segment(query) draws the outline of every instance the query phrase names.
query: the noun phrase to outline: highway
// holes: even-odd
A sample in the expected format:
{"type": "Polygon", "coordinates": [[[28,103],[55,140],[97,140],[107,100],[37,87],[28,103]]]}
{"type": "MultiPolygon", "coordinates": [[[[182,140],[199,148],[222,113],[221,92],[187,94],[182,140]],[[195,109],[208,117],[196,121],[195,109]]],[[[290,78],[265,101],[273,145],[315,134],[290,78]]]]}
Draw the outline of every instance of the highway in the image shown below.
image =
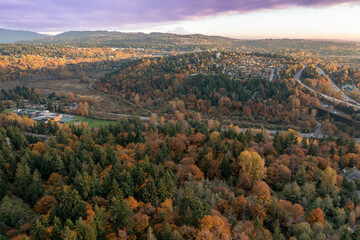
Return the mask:
{"type": "MultiPolygon", "coordinates": [[[[330,77],[329,76],[330,83],[332,87],[338,91],[340,91],[342,93],[342,97],[347,101],[353,103],[357,105],[360,105],[360,103],[352,99],[343,92],[342,89],[341,89],[334,83],[330,77]]],[[[319,67],[317,67],[318,70],[321,76],[327,76],[327,74],[319,67]]]]}
{"type": "Polygon", "coordinates": [[[351,99],[350,98],[350,102],[338,99],[324,94],[312,88],[311,88],[303,83],[300,79],[302,73],[306,66],[305,67],[296,73],[294,77],[300,85],[311,91],[316,93],[323,97],[325,99],[336,103],[340,103],[345,104],[348,106],[353,107],[357,109],[359,108],[360,104],[355,101],[351,99]],[[351,102],[355,102],[356,103],[351,103],[351,102]]]}
{"type": "MultiPolygon", "coordinates": [[[[302,73],[306,66],[305,67],[296,73],[294,77],[300,85],[307,89],[316,93],[328,100],[333,102],[347,104],[345,105],[351,106],[357,108],[360,106],[360,104],[351,99],[347,96],[345,95],[350,102],[354,101],[356,103],[354,104],[349,102],[334,98],[330,96],[324,94],[316,90],[311,88],[303,83],[300,79],[302,73]]],[[[321,123],[317,122],[317,127],[315,132],[311,133],[301,133],[302,136],[306,138],[316,138],[320,139],[326,137],[326,135],[322,133],[321,128],[321,123]]],[[[111,115],[115,115],[121,117],[138,117],[142,120],[147,120],[150,118],[145,116],[130,115],[114,113],[107,113],[105,114],[111,115]]],[[[98,80],[95,79],[91,79],[91,81],[89,85],[89,89],[98,93],[109,96],[108,94],[104,93],[101,92],[93,88],[93,84],[98,80]]],[[[272,135],[274,135],[279,130],[264,129],[262,130],[267,130],[272,135]]],[[[275,70],[273,68],[269,79],[270,83],[273,79],[275,70]]],[[[321,75],[326,75],[324,71],[320,68],[318,66],[318,69],[321,75]]],[[[338,90],[340,89],[331,81],[332,82],[332,86],[338,90]]],[[[248,128],[241,128],[241,131],[245,132],[248,128]]],[[[262,129],[252,129],[256,131],[262,129]]],[[[360,139],[357,139],[357,141],[360,141],[360,139]]]]}
{"type": "Polygon", "coordinates": [[[274,78],[275,69],[272,69],[271,72],[269,79],[269,82],[272,82],[274,78]]]}
{"type": "MultiPolygon", "coordinates": [[[[321,128],[322,128],[322,124],[319,122],[315,122],[317,123],[317,127],[315,131],[316,132],[308,133],[301,133],[300,131],[301,136],[305,138],[310,138],[321,139],[325,137],[327,137],[324,133],[323,135],[321,128]]],[[[249,129],[250,129],[257,132],[260,131],[268,131],[270,135],[274,135],[278,132],[284,132],[284,130],[277,130],[263,129],[245,128],[241,128],[239,129],[243,132],[245,132],[249,129]]]]}

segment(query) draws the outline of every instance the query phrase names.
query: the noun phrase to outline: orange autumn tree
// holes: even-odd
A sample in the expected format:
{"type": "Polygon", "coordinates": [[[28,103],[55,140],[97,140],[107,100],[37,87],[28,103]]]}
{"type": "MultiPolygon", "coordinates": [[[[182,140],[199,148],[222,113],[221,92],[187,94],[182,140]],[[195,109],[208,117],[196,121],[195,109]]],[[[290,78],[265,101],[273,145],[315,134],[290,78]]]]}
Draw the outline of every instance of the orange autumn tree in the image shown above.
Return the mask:
{"type": "Polygon", "coordinates": [[[145,214],[143,214],[139,212],[140,213],[136,213],[133,217],[134,225],[134,230],[138,233],[143,233],[148,226],[149,224],[149,216],[145,214]]]}
{"type": "Polygon", "coordinates": [[[47,212],[51,210],[53,204],[56,202],[57,202],[54,196],[46,195],[37,201],[37,202],[35,206],[35,212],[39,214],[44,214],[49,213],[47,212]]]}
{"type": "Polygon", "coordinates": [[[323,211],[319,208],[312,210],[309,215],[306,219],[310,224],[312,226],[316,224],[317,223],[325,224],[324,223],[324,215],[323,211]]]}
{"type": "Polygon", "coordinates": [[[36,143],[33,145],[33,151],[34,151],[40,154],[44,152],[45,151],[45,147],[44,143],[40,142],[36,143]]]}
{"type": "Polygon", "coordinates": [[[216,211],[214,211],[214,216],[208,215],[204,216],[203,218],[199,220],[200,229],[203,231],[205,230],[212,232],[214,237],[216,237],[216,239],[228,239],[231,237],[230,226],[229,221],[228,223],[227,219],[222,216],[216,211]]]}
{"type": "Polygon", "coordinates": [[[252,196],[253,196],[260,202],[264,202],[270,200],[271,197],[270,190],[269,186],[263,181],[257,181],[254,185],[251,191],[252,196]]]}
{"type": "Polygon", "coordinates": [[[243,195],[242,195],[233,199],[233,200],[230,205],[231,205],[231,208],[235,215],[239,219],[244,212],[245,212],[247,204],[247,201],[243,195]]]}

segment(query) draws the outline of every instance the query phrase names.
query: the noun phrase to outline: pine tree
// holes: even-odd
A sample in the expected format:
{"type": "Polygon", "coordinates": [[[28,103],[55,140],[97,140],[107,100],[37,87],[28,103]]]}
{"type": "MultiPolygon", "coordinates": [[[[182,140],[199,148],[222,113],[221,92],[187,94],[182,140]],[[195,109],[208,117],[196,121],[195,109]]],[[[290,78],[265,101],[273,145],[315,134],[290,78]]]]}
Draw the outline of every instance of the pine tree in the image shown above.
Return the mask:
{"type": "Polygon", "coordinates": [[[184,224],[193,226],[197,226],[199,222],[197,221],[206,215],[212,214],[211,213],[209,204],[205,201],[203,201],[198,197],[195,194],[190,188],[186,187],[182,196],[179,201],[179,213],[184,224]]]}
{"type": "Polygon", "coordinates": [[[307,179],[306,178],[306,174],[305,167],[303,166],[301,166],[296,175],[296,182],[301,186],[305,184],[307,179]]]}
{"type": "Polygon", "coordinates": [[[31,238],[34,239],[41,240],[45,240],[49,239],[49,234],[47,230],[46,226],[44,226],[42,222],[38,219],[37,219],[31,231],[31,238]]]}
{"type": "Polygon", "coordinates": [[[273,238],[274,240],[278,240],[281,239],[281,230],[279,220],[277,220],[279,219],[275,220],[274,229],[273,238]]]}
{"type": "Polygon", "coordinates": [[[110,205],[110,213],[114,229],[122,229],[124,228],[128,230],[126,231],[131,231],[133,226],[133,219],[132,221],[133,212],[129,204],[122,198],[112,197],[110,205]]]}
{"type": "Polygon", "coordinates": [[[336,150],[334,146],[332,145],[330,150],[329,152],[333,157],[336,153],[336,150]]]}
{"type": "Polygon", "coordinates": [[[16,172],[14,185],[15,189],[15,193],[20,197],[24,198],[29,186],[30,185],[32,181],[32,177],[30,171],[30,169],[26,163],[18,163],[16,172]]]}
{"type": "Polygon", "coordinates": [[[94,223],[96,227],[97,235],[98,239],[105,239],[105,237],[108,232],[105,227],[107,222],[106,216],[102,209],[97,206],[95,206],[94,212],[95,210],[94,223]]]}
{"type": "Polygon", "coordinates": [[[157,192],[155,183],[152,177],[149,177],[148,181],[147,181],[145,186],[141,191],[142,201],[147,202],[149,202],[153,204],[153,205],[156,203],[157,199],[157,192]]]}
{"type": "Polygon", "coordinates": [[[312,142],[309,146],[309,148],[307,154],[308,155],[316,156],[318,152],[318,150],[315,144],[312,142]]]}
{"type": "Polygon", "coordinates": [[[40,174],[36,169],[33,174],[32,181],[32,182],[29,186],[26,191],[25,196],[26,201],[33,205],[42,197],[44,192],[43,188],[42,179],[40,178],[40,174]]]}
{"type": "Polygon", "coordinates": [[[160,179],[157,186],[158,192],[159,197],[162,203],[166,198],[170,197],[169,196],[166,185],[165,184],[163,180],[161,179],[160,179]]]}
{"type": "Polygon", "coordinates": [[[63,236],[63,240],[75,240],[77,239],[76,235],[77,234],[73,231],[67,226],[65,229],[63,236]]]}
{"type": "Polygon", "coordinates": [[[119,177],[120,187],[121,188],[124,195],[124,197],[133,196],[134,194],[134,185],[130,172],[123,170],[119,177]]]}
{"type": "Polygon", "coordinates": [[[222,175],[226,180],[231,174],[231,172],[230,161],[226,153],[225,156],[222,162],[221,163],[221,171],[222,175]]]}
{"type": "Polygon", "coordinates": [[[53,226],[54,226],[51,232],[51,239],[54,240],[61,240],[62,238],[62,224],[59,218],[55,216],[54,218],[54,222],[53,226]]]}
{"type": "Polygon", "coordinates": [[[3,170],[0,169],[0,199],[4,199],[3,198],[5,195],[8,188],[8,181],[6,176],[3,171],[3,170]]]}
{"type": "Polygon", "coordinates": [[[74,186],[75,188],[80,194],[83,198],[83,199],[87,200],[91,198],[93,196],[94,192],[94,182],[86,171],[81,174],[79,173],[77,177],[74,180],[74,186]]]}
{"type": "Polygon", "coordinates": [[[77,239],[80,240],[96,240],[97,238],[96,226],[95,225],[93,221],[88,222],[90,223],[85,222],[80,216],[80,219],[76,221],[76,225],[75,230],[77,234],[77,239]]]}
{"type": "Polygon", "coordinates": [[[349,144],[348,145],[348,153],[357,153],[357,149],[356,145],[355,140],[350,140],[349,144]]]}
{"type": "Polygon", "coordinates": [[[161,240],[173,239],[172,236],[172,231],[170,225],[167,223],[166,222],[163,232],[161,234],[161,240]]]}
{"type": "Polygon", "coordinates": [[[86,218],[86,202],[83,201],[77,190],[73,189],[74,190],[68,190],[67,188],[63,188],[63,192],[62,193],[59,197],[59,203],[57,204],[55,203],[53,208],[55,208],[53,213],[64,221],[68,219],[72,221],[75,221],[80,217],[86,218]]]}
{"type": "Polygon", "coordinates": [[[112,187],[110,192],[109,195],[110,199],[112,199],[114,197],[118,199],[123,199],[123,194],[121,189],[120,189],[118,184],[116,180],[114,178],[112,182],[112,187]]]}
{"type": "Polygon", "coordinates": [[[348,227],[345,225],[342,231],[341,235],[340,240],[352,240],[351,233],[348,227]]]}
{"type": "Polygon", "coordinates": [[[171,170],[167,170],[169,171],[166,171],[164,181],[166,183],[168,196],[169,198],[173,198],[175,194],[176,190],[176,182],[175,177],[172,171],[171,170]]]}

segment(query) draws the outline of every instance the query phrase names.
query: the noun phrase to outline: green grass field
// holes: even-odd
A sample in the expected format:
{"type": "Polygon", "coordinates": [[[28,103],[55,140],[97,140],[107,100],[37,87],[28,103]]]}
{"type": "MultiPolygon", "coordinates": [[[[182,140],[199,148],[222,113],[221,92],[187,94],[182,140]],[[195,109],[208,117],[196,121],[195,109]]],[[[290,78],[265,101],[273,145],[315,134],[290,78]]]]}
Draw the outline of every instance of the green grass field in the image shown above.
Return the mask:
{"type": "Polygon", "coordinates": [[[88,123],[89,126],[97,129],[102,125],[116,124],[116,121],[104,120],[99,119],[95,119],[84,117],[84,118],[80,116],[75,116],[74,120],[68,123],[73,124],[80,122],[84,122],[88,123]]]}

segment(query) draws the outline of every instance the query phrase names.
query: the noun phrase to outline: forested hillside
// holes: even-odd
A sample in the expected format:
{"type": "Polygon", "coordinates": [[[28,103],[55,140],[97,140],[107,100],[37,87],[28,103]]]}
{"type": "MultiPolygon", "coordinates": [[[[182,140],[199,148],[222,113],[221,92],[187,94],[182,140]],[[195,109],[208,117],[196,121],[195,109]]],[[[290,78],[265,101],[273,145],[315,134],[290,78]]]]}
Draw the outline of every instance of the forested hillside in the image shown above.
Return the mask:
{"type": "Polygon", "coordinates": [[[201,53],[193,53],[164,58],[142,60],[107,75],[97,83],[98,89],[104,93],[114,95],[120,98],[132,101],[147,108],[156,110],[158,107],[162,113],[177,113],[186,115],[188,111],[197,111],[213,116],[225,115],[229,117],[233,116],[245,119],[253,119],[274,124],[290,124],[309,131],[316,125],[314,120],[315,116],[312,112],[313,107],[318,104],[318,100],[307,94],[296,89],[296,81],[292,77],[302,66],[298,61],[274,55],[249,55],[230,52],[223,52],[218,59],[215,52],[203,52],[201,53]],[[283,64],[284,66],[279,72],[282,77],[271,82],[263,76],[265,68],[276,67],[283,64]]]}
{"type": "Polygon", "coordinates": [[[304,139],[296,132],[290,130],[272,137],[266,132],[242,132],[236,127],[222,125],[213,121],[203,122],[190,121],[186,128],[177,122],[163,122],[153,119],[149,122],[131,119],[93,131],[84,125],[48,125],[46,132],[53,136],[47,142],[29,134],[42,131],[44,126],[8,113],[1,113],[0,118],[0,202],[2,238],[13,237],[21,239],[26,236],[36,239],[221,239],[337,239],[341,237],[356,239],[360,237],[356,221],[358,217],[360,198],[354,194],[357,182],[350,182],[342,176],[342,169],[360,165],[360,156],[354,140],[344,135],[319,141],[304,139]],[[348,227],[356,229],[352,234],[348,227]]]}
{"type": "Polygon", "coordinates": [[[359,53],[359,43],[354,42],[330,41],[295,39],[276,39],[244,40],[215,36],[210,36],[198,34],[186,35],[163,33],[132,33],[101,31],[72,31],[62,33],[52,37],[23,41],[19,43],[52,44],[73,45],[83,47],[109,47],[132,48],[142,48],[175,51],[214,50],[212,49],[225,50],[255,52],[277,53],[289,55],[294,54],[312,55],[329,57],[332,56],[353,56],[359,53]]]}
{"type": "Polygon", "coordinates": [[[18,41],[27,40],[31,40],[39,38],[43,38],[47,37],[46,35],[37,33],[35,32],[25,31],[15,30],[11,30],[0,28],[0,44],[3,43],[14,43],[18,41]]]}
{"type": "Polygon", "coordinates": [[[301,81],[311,87],[331,96],[333,88],[328,76],[319,76],[319,66],[330,75],[336,83],[358,85],[358,70],[329,60],[310,56],[328,53],[349,54],[353,44],[323,43],[330,48],[325,49],[315,42],[283,40],[267,40],[248,43],[255,52],[246,52],[247,48],[237,45],[242,51],[216,50],[199,52],[193,48],[210,49],[241,44],[230,39],[198,35],[184,36],[169,34],[125,34],[100,32],[71,32],[46,40],[45,44],[9,44],[0,46],[0,83],[19,82],[27,83],[24,87],[0,89],[0,239],[90,239],[203,240],[234,239],[241,240],[360,239],[360,206],[359,183],[360,152],[355,121],[341,122],[340,114],[347,113],[348,119],[360,119],[360,114],[356,109],[328,102],[315,93],[301,86],[294,76],[303,70],[301,81]],[[56,122],[47,118],[40,120],[29,113],[37,111],[49,109],[48,114],[64,115],[67,123],[56,122]],[[44,81],[43,87],[54,86],[44,91],[31,85],[44,81]],[[119,49],[126,43],[125,47],[138,47],[141,49],[119,49]],[[338,114],[335,122],[330,110],[338,114]],[[319,115],[319,109],[330,112],[319,115]],[[273,54],[273,49],[283,54],[273,54]]]}
{"type": "Polygon", "coordinates": [[[136,48],[159,49],[171,51],[171,50],[188,51],[192,51],[196,49],[200,49],[203,50],[231,46],[233,42],[237,42],[241,40],[218,37],[214,37],[203,35],[182,35],[166,33],[152,33],[148,34],[142,33],[127,33],[103,31],[72,31],[62,33],[53,37],[33,40],[23,41],[20,43],[53,44],[74,45],[82,47],[106,47],[129,48],[136,48]]]}

